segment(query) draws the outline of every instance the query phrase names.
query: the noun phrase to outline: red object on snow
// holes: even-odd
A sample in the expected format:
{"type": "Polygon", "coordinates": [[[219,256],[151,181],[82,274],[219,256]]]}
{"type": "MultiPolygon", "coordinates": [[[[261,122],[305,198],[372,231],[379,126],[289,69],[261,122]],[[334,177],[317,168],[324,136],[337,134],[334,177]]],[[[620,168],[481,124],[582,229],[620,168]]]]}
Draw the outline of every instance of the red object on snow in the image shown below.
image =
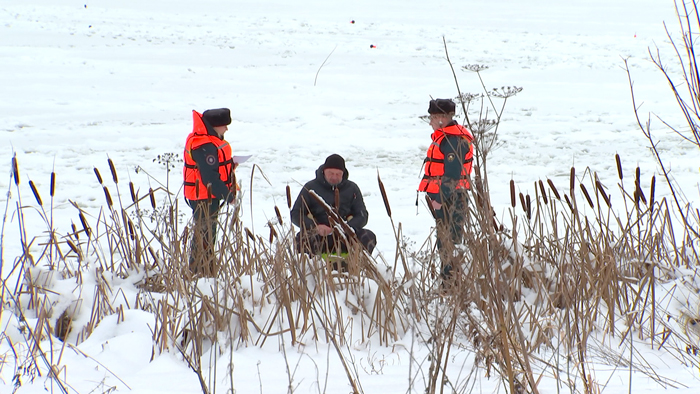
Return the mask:
{"type": "Polygon", "coordinates": [[[371,43],[370,48],[376,48],[376,46],[372,44],[371,43]]]}

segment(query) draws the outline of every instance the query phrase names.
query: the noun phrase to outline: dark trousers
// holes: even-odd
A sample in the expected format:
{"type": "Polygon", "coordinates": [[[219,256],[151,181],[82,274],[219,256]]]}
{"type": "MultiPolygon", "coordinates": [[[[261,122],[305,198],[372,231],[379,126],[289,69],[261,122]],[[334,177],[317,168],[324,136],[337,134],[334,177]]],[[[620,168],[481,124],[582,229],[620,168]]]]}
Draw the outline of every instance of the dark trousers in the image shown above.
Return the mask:
{"type": "MultiPolygon", "coordinates": [[[[316,255],[326,253],[334,254],[347,253],[348,249],[345,241],[334,235],[324,236],[316,234],[312,231],[300,232],[296,233],[295,242],[296,250],[300,253],[306,253],[312,255],[316,255]]],[[[355,231],[360,242],[371,255],[376,245],[376,236],[371,230],[365,229],[360,229],[355,231]]]]}
{"type": "Polygon", "coordinates": [[[443,199],[441,209],[435,210],[435,214],[437,234],[437,245],[442,265],[442,279],[450,277],[453,269],[453,265],[455,245],[463,243],[464,229],[468,207],[468,197],[466,191],[457,190],[449,199],[443,199]]]}
{"type": "Polygon", "coordinates": [[[187,203],[192,208],[193,212],[194,225],[190,244],[189,265],[190,271],[194,274],[199,274],[206,277],[212,277],[216,276],[217,270],[217,263],[214,252],[214,247],[216,240],[218,214],[220,205],[220,201],[216,199],[210,200],[188,200],[187,203]]]}

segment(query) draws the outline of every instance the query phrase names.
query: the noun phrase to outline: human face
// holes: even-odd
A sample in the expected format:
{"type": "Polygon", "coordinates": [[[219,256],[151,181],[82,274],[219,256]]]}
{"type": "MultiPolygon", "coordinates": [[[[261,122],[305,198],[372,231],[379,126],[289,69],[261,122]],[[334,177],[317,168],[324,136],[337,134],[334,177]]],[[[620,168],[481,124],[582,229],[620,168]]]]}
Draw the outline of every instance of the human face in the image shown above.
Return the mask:
{"type": "Polygon", "coordinates": [[[225,133],[228,129],[228,126],[226,125],[222,126],[214,126],[213,129],[217,134],[220,138],[223,138],[225,133]]]}
{"type": "Polygon", "coordinates": [[[344,171],[339,169],[328,168],[323,170],[325,180],[330,184],[334,186],[338,184],[342,181],[344,173],[344,171]]]}
{"type": "Polygon", "coordinates": [[[433,130],[437,130],[443,127],[451,120],[451,116],[444,114],[431,114],[429,117],[429,123],[433,130]]]}

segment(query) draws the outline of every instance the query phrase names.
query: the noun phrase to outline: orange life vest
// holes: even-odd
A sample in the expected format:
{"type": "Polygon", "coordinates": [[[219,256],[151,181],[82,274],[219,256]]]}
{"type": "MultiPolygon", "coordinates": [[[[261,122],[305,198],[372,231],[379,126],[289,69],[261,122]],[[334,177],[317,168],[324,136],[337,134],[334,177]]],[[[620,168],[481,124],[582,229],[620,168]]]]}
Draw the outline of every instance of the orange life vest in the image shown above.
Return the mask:
{"type": "Polygon", "coordinates": [[[469,142],[469,150],[465,155],[461,174],[461,178],[456,185],[455,189],[469,189],[470,187],[467,177],[472,172],[473,150],[472,142],[474,138],[470,131],[460,125],[458,124],[435,130],[431,136],[432,142],[427,152],[427,156],[424,162],[425,173],[418,187],[418,192],[439,193],[442,177],[444,174],[444,156],[440,149],[440,144],[447,135],[452,135],[459,136],[465,139],[469,142]]]}
{"type": "Polygon", "coordinates": [[[232,158],[232,151],[230,145],[226,141],[221,139],[217,136],[209,135],[200,113],[193,111],[193,131],[188,136],[185,144],[184,155],[184,167],[183,171],[184,181],[184,197],[190,200],[201,200],[211,198],[209,197],[223,199],[227,196],[209,196],[208,185],[202,184],[201,174],[191,154],[192,151],[205,144],[210,143],[214,144],[217,148],[218,154],[218,167],[220,178],[230,191],[233,184],[233,172],[235,168],[232,158]]]}

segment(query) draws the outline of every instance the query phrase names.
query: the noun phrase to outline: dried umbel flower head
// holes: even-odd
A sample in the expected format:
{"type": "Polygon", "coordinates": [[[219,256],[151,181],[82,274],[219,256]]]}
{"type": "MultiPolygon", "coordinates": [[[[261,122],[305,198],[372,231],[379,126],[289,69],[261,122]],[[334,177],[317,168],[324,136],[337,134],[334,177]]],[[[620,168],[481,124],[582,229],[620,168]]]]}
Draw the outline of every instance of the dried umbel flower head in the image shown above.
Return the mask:
{"type": "Polygon", "coordinates": [[[454,101],[461,103],[468,104],[472,102],[473,101],[478,100],[484,97],[483,93],[476,94],[472,93],[462,93],[461,95],[454,98],[454,101]]]}
{"type": "Polygon", "coordinates": [[[462,70],[466,71],[477,72],[477,73],[481,71],[487,70],[489,67],[485,65],[475,64],[467,64],[469,65],[462,66],[462,70]]]}
{"type": "Polygon", "coordinates": [[[524,89],[522,87],[510,86],[503,86],[499,88],[493,88],[489,93],[489,95],[500,98],[508,98],[514,96],[518,93],[524,89]]]}

